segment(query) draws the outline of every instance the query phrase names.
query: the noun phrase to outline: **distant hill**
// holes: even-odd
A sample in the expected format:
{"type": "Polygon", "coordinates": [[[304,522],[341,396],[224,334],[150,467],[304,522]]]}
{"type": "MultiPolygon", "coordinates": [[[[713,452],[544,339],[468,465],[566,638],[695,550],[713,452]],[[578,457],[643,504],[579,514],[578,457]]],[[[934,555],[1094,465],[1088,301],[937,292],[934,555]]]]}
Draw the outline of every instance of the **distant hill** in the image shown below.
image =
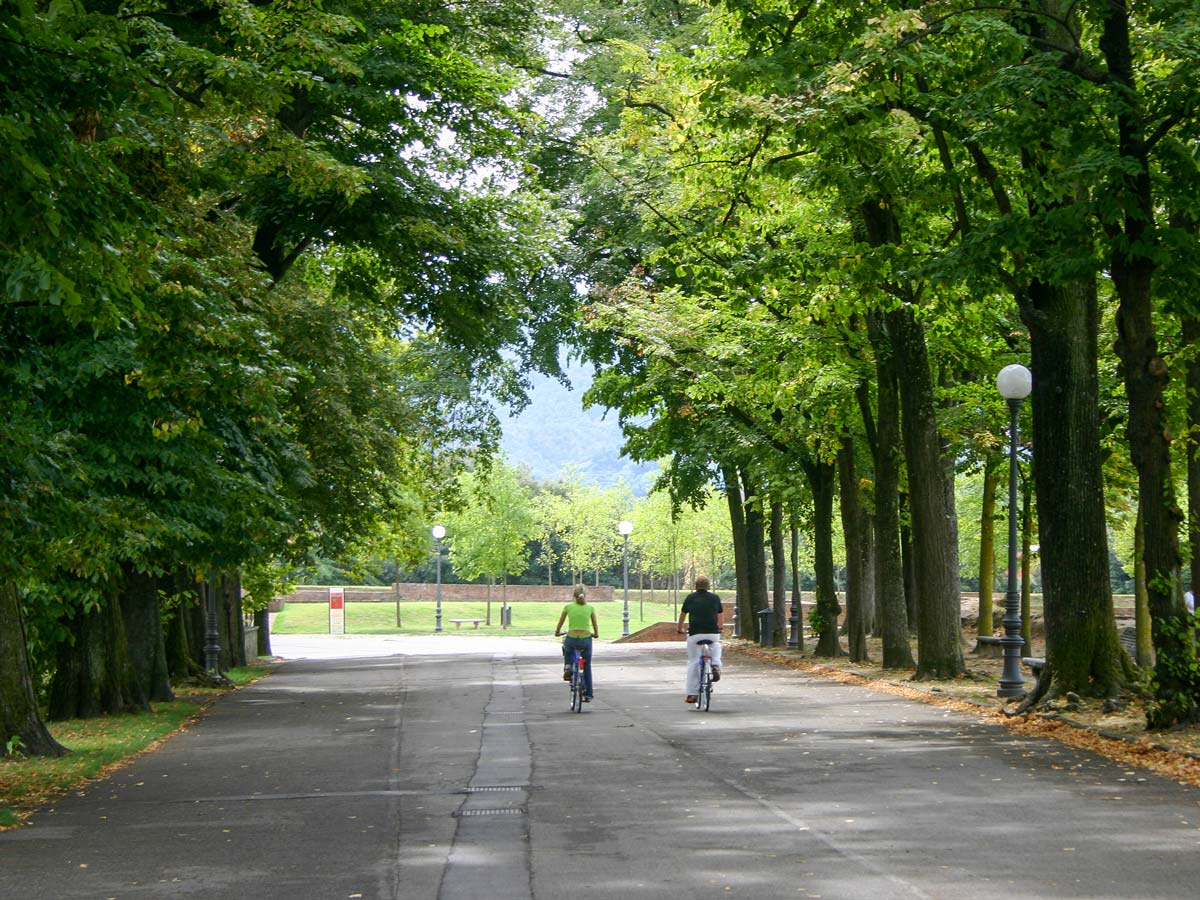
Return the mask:
{"type": "Polygon", "coordinates": [[[530,404],[519,416],[502,418],[504,432],[502,446],[510,462],[528,467],[538,480],[555,480],[572,464],[581,471],[585,480],[608,488],[622,478],[639,495],[644,495],[651,487],[656,467],[635,463],[621,456],[622,435],[614,412],[607,415],[600,409],[583,410],[581,397],[592,382],[592,370],[576,366],[566,370],[571,383],[569,388],[546,376],[534,376],[530,404]]]}

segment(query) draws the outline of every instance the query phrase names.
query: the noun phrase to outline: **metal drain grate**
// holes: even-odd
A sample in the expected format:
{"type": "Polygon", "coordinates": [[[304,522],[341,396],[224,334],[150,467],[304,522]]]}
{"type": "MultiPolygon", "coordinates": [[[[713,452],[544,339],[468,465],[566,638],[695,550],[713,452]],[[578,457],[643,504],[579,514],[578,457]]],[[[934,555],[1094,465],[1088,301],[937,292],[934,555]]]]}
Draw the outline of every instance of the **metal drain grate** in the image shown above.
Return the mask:
{"type": "Polygon", "coordinates": [[[502,815],[524,815],[526,811],[522,808],[518,807],[508,807],[506,808],[495,808],[473,809],[461,810],[455,813],[455,816],[460,817],[493,816],[502,815]]]}
{"type": "Polygon", "coordinates": [[[522,791],[527,789],[528,785],[514,785],[512,786],[479,786],[469,787],[467,790],[468,793],[487,792],[522,791]]]}

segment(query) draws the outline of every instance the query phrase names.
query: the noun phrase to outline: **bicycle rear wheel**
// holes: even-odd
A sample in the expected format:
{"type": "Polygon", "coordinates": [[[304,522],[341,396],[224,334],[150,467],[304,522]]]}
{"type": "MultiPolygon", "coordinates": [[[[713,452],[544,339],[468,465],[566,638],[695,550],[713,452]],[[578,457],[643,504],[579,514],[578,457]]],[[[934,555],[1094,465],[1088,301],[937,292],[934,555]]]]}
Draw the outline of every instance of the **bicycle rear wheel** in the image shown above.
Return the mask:
{"type": "Polygon", "coordinates": [[[572,670],[571,693],[571,710],[577,713],[582,712],[585,691],[584,674],[583,666],[584,662],[581,658],[577,656],[572,670]]]}
{"type": "Polygon", "coordinates": [[[696,709],[707,712],[711,690],[711,663],[708,655],[702,655],[698,663],[700,670],[698,689],[696,697],[696,709]]]}

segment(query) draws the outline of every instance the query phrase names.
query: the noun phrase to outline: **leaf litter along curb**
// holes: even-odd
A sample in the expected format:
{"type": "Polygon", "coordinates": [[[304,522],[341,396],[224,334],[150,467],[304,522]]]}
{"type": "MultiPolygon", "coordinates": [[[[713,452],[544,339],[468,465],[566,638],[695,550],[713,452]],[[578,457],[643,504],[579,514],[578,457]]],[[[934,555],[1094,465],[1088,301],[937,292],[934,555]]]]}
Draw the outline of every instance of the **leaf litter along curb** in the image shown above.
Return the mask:
{"type": "MultiPolygon", "coordinates": [[[[951,682],[939,681],[900,683],[880,674],[865,674],[838,667],[833,660],[818,662],[795,655],[795,651],[771,650],[744,642],[729,641],[726,648],[772,665],[782,665],[811,673],[819,677],[887,693],[978,718],[1007,728],[1024,736],[1050,739],[1077,749],[1089,751],[1124,765],[1141,768],[1192,787],[1200,787],[1200,753],[1162,743],[1164,735],[1146,736],[1142,707],[1126,711],[1125,721],[1128,728],[1129,712],[1137,715],[1143,724],[1137,734],[1124,734],[1079,720],[1089,713],[1072,712],[1074,719],[1055,713],[1029,713],[1019,716],[1007,715],[994,695],[995,680],[977,675],[962,680],[976,688],[991,688],[995,706],[986,705],[982,700],[962,699],[946,692],[951,682]]],[[[1200,742],[1200,729],[1194,727],[1186,732],[1170,733],[1188,743],[1200,742]]],[[[871,663],[850,663],[843,658],[844,663],[860,668],[871,663]]],[[[1107,718],[1095,713],[1097,719],[1107,718]]]]}

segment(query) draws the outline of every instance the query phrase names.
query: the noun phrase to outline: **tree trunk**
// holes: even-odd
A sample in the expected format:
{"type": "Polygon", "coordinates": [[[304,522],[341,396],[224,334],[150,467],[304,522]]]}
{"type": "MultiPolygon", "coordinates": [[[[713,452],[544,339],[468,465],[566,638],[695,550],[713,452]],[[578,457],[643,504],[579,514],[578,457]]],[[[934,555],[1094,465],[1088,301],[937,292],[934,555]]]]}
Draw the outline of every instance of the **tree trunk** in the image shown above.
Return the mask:
{"type": "Polygon", "coordinates": [[[861,604],[864,633],[874,637],[881,637],[882,633],[878,621],[876,595],[875,540],[875,523],[873,514],[864,503],[859,504],[860,527],[860,544],[862,555],[860,570],[862,574],[862,599],[861,604]]]}
{"type": "Polygon", "coordinates": [[[803,593],[800,586],[799,555],[799,544],[800,534],[794,510],[790,522],[790,563],[792,583],[791,605],[797,618],[796,639],[796,649],[802,651],[804,647],[804,616],[802,599],[803,593]]]}
{"type": "Polygon", "coordinates": [[[180,597],[167,622],[164,639],[164,644],[169,676],[173,683],[177,683],[197,673],[199,668],[192,659],[188,647],[187,620],[185,605],[188,601],[180,597]]]}
{"type": "Polygon", "coordinates": [[[1021,299],[1021,315],[1030,331],[1032,380],[1032,464],[1037,503],[1043,575],[1043,601],[1048,661],[1052,675],[1050,697],[1068,691],[1091,696],[1115,696],[1124,681],[1113,611],[1108,558],[1098,410],[1097,335],[1098,315],[1096,285],[1090,277],[1056,287],[1035,280],[1021,299]]]}
{"type": "Polygon", "coordinates": [[[835,466],[815,460],[802,462],[813,499],[814,517],[814,564],[816,580],[815,601],[812,619],[817,639],[814,657],[835,657],[844,655],[838,639],[838,618],[841,612],[836,589],[832,544],[834,491],[836,482],[835,466]]]}
{"type": "Polygon", "coordinates": [[[875,356],[877,383],[876,441],[874,446],[876,539],[875,554],[877,602],[882,642],[882,664],[884,668],[915,668],[910,642],[910,633],[905,584],[905,564],[901,548],[900,503],[900,432],[897,377],[882,314],[873,310],[868,316],[868,330],[875,356]]]}
{"type": "Polygon", "coordinates": [[[200,674],[203,668],[197,660],[202,658],[193,655],[191,629],[195,627],[194,616],[199,600],[193,575],[189,570],[182,569],[175,572],[171,578],[172,612],[167,621],[164,641],[168,672],[172,682],[177,683],[200,674]]]}
{"type": "Polygon", "coordinates": [[[1152,667],[1154,658],[1149,598],[1146,588],[1144,557],[1144,534],[1141,509],[1139,504],[1135,527],[1134,568],[1135,638],[1135,660],[1138,666],[1147,670],[1152,667]]]}
{"type": "Polygon", "coordinates": [[[846,554],[845,631],[847,636],[848,654],[852,662],[862,662],[868,660],[863,592],[865,579],[861,508],[854,441],[844,436],[839,447],[837,467],[841,500],[840,508],[846,554]]]}
{"type": "MultiPolygon", "coordinates": [[[[761,502],[761,496],[748,473],[742,470],[744,495],[749,498],[759,498],[745,505],[745,538],[746,542],[748,591],[747,604],[750,619],[754,621],[754,634],[760,641],[763,637],[759,632],[757,617],[758,610],[768,607],[770,600],[767,587],[765,540],[765,522],[761,502]]],[[[741,616],[742,607],[738,608],[741,616]]]]}
{"type": "Polygon", "coordinates": [[[785,646],[787,641],[787,618],[786,563],[784,533],[784,510],[782,500],[771,500],[770,537],[772,556],[772,575],[774,626],[771,642],[772,646],[785,646]]]}
{"type": "Polygon", "coordinates": [[[1022,618],[1021,633],[1023,640],[1023,655],[1032,655],[1032,553],[1034,529],[1033,525],[1032,482],[1027,476],[1022,482],[1022,541],[1021,574],[1021,614],[1022,618]]]}
{"type": "MultiPolygon", "coordinates": [[[[1186,371],[1185,378],[1187,402],[1187,421],[1188,431],[1186,447],[1186,458],[1188,513],[1186,531],[1191,561],[1189,587],[1194,595],[1200,592],[1200,356],[1194,354],[1185,361],[1186,371]]],[[[1200,317],[1185,315],[1182,322],[1182,341],[1184,346],[1195,348],[1200,347],[1200,317]]]]}
{"type": "MultiPolygon", "coordinates": [[[[953,487],[942,439],[938,433],[934,385],[923,329],[910,302],[883,314],[897,371],[902,413],[902,435],[909,478],[915,576],[919,598],[917,614],[918,664],[914,678],[953,678],[965,672],[961,628],[961,609],[953,487]]],[[[889,199],[880,196],[859,206],[869,243],[873,246],[896,244],[901,240],[899,223],[889,199]]]]}
{"type": "Polygon", "coordinates": [[[909,478],[915,576],[918,595],[918,663],[915,678],[951,678],[965,672],[961,628],[961,602],[957,555],[957,532],[951,486],[948,482],[942,443],[938,430],[932,378],[923,331],[910,307],[901,307],[886,314],[887,327],[896,359],[902,412],[902,433],[909,478]]]}
{"type": "Polygon", "coordinates": [[[722,471],[725,494],[729,510],[735,562],[735,607],[738,618],[738,635],[751,640],[757,640],[757,630],[753,615],[749,610],[749,561],[747,557],[745,515],[742,499],[740,482],[736,469],[730,466],[723,466],[722,471]]]}
{"type": "MultiPolygon", "coordinates": [[[[989,454],[984,463],[984,478],[980,527],[979,582],[978,586],[979,594],[977,628],[977,636],[994,636],[993,610],[993,594],[995,566],[995,514],[997,486],[999,482],[996,459],[989,454]]],[[[1016,511],[1009,510],[1010,516],[1016,511]]],[[[980,650],[978,643],[975,650],[980,650]]]]}
{"type": "Polygon", "coordinates": [[[1109,268],[1119,301],[1117,351],[1121,360],[1129,414],[1127,440],[1138,479],[1144,538],[1144,561],[1156,657],[1154,685],[1155,702],[1148,712],[1148,726],[1157,730],[1200,720],[1200,675],[1191,623],[1186,616],[1178,578],[1181,562],[1178,534],[1182,516],[1175,502],[1170,455],[1171,432],[1165,418],[1164,395],[1169,369],[1159,354],[1154,326],[1152,285],[1157,247],[1156,214],[1144,120],[1146,115],[1136,81],[1128,5],[1124,0],[1111,0],[1102,7],[1103,27],[1099,43],[1107,64],[1113,100],[1117,110],[1117,148],[1123,164],[1117,194],[1124,215],[1110,243],[1109,268]]]}
{"type": "Polygon", "coordinates": [[[1167,367],[1158,353],[1153,327],[1149,278],[1133,271],[1139,266],[1114,263],[1114,278],[1121,300],[1117,318],[1120,334],[1119,345],[1129,410],[1128,443],[1138,479],[1146,587],[1156,661],[1154,684],[1156,702],[1148,713],[1148,726],[1157,730],[1200,720],[1200,675],[1197,671],[1195,645],[1183,602],[1178,576],[1181,560],[1177,534],[1182,517],[1175,502],[1169,450],[1170,432],[1162,410],[1167,367]]]}
{"type": "Polygon", "coordinates": [[[239,571],[220,576],[218,595],[220,604],[220,627],[222,650],[222,672],[231,667],[244,667],[247,663],[245,651],[244,626],[240,578],[239,571]]]}
{"type": "Polygon", "coordinates": [[[51,683],[49,705],[49,720],[56,721],[149,709],[146,699],[139,687],[131,663],[121,613],[117,602],[107,601],[89,610],[79,610],[63,623],[71,638],[59,644],[57,666],[51,683]]]}
{"type": "Polygon", "coordinates": [[[174,699],[167,662],[163,630],[158,578],[152,575],[136,571],[132,565],[124,564],[122,568],[123,582],[119,595],[119,602],[131,663],[140,693],[150,702],[168,702],[174,699]]]}
{"type": "Polygon", "coordinates": [[[15,753],[27,756],[60,757],[69,752],[53,738],[41,717],[34,692],[19,593],[12,582],[0,582],[0,757],[5,756],[10,746],[15,753]]]}
{"type": "Polygon", "coordinates": [[[205,672],[206,661],[204,649],[206,637],[207,621],[205,605],[205,591],[202,583],[195,580],[195,572],[189,577],[191,598],[180,610],[180,614],[186,618],[185,627],[189,655],[196,665],[196,675],[205,672]]]}
{"type": "Polygon", "coordinates": [[[257,629],[257,655],[261,657],[273,657],[273,651],[271,646],[270,617],[269,609],[265,607],[254,612],[254,622],[257,629]]]}
{"type": "Polygon", "coordinates": [[[915,638],[917,631],[916,627],[918,611],[920,606],[916,575],[916,570],[911,527],[908,523],[911,511],[908,502],[907,492],[900,494],[900,507],[904,514],[900,530],[901,550],[905,603],[909,634],[915,638]]]}

